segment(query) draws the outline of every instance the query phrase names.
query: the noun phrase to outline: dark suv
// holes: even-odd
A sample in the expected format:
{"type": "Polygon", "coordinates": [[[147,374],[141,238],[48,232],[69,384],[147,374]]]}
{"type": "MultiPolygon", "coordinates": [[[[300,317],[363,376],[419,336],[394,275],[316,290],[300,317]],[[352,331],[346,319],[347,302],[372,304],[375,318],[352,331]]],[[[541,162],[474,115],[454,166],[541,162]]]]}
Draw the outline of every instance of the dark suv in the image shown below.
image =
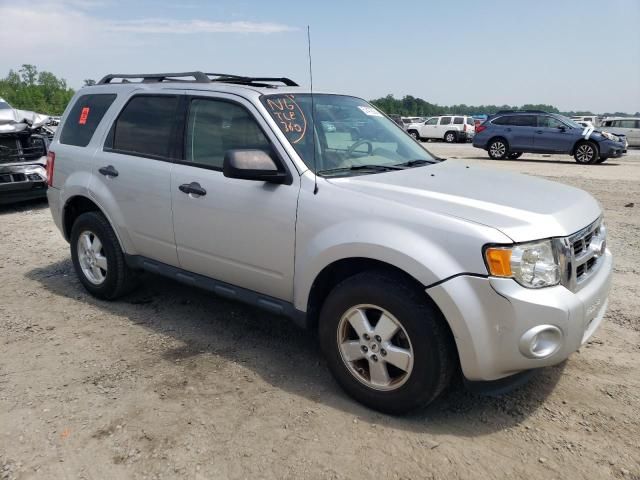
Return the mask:
{"type": "Polygon", "coordinates": [[[626,153],[627,145],[625,137],[596,130],[592,127],[584,127],[564,116],[540,111],[500,111],[477,128],[473,143],[474,147],[485,149],[492,159],[518,158],[524,153],[566,154],[573,155],[577,163],[587,164],[600,163],[611,157],[618,157],[626,153]]]}

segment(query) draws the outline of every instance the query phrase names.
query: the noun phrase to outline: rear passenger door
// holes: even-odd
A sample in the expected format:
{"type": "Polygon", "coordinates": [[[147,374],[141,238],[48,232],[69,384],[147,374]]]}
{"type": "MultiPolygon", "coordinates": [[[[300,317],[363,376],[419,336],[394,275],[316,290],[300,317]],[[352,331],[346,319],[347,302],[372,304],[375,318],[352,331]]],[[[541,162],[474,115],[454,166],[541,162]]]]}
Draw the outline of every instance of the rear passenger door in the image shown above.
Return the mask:
{"type": "Polygon", "coordinates": [[[534,151],[534,133],[536,129],[536,119],[535,115],[512,115],[506,118],[506,125],[504,125],[504,130],[506,133],[506,137],[509,143],[510,151],[515,152],[527,152],[534,151]]]}
{"type": "Polygon", "coordinates": [[[171,210],[171,161],[179,99],[178,94],[143,94],[134,92],[115,119],[107,135],[103,148],[96,153],[90,189],[97,200],[110,215],[111,220],[125,244],[127,253],[141,255],[174,266],[178,265],[171,210]]]}
{"type": "Polygon", "coordinates": [[[448,116],[446,117],[441,117],[438,124],[436,136],[434,138],[444,139],[445,133],[451,129],[452,117],[448,116]]]}
{"type": "Polygon", "coordinates": [[[299,188],[299,175],[286,160],[286,153],[252,103],[233,95],[216,94],[211,96],[187,97],[188,102],[182,159],[174,165],[171,184],[175,233],[180,264],[183,269],[290,302],[293,297],[293,275],[296,213],[299,188]],[[292,172],[290,185],[277,185],[264,182],[229,178],[224,176],[222,170],[225,152],[233,149],[261,149],[269,152],[284,170],[292,172]],[[204,194],[184,193],[181,186],[197,183],[204,194]]]}

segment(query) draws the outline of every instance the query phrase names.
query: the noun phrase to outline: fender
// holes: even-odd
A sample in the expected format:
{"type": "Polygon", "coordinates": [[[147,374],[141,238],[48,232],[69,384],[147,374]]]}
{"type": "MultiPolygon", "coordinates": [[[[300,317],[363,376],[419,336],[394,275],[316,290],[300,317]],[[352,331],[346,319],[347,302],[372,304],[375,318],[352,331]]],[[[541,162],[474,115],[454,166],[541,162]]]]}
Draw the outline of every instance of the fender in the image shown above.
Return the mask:
{"type": "MultiPolygon", "coordinates": [[[[337,261],[352,258],[367,258],[391,264],[407,273],[423,285],[428,286],[455,275],[465,272],[464,257],[457,255],[455,251],[446,249],[441,245],[447,245],[434,241],[412,229],[394,224],[389,224],[381,220],[368,220],[350,221],[334,224],[320,232],[313,238],[299,244],[305,249],[297,252],[296,259],[294,290],[294,307],[301,311],[306,311],[308,299],[314,281],[324,268],[337,261]]],[[[476,254],[482,263],[479,244],[476,254]]],[[[482,273],[486,274],[486,270],[471,273],[482,273]]]]}

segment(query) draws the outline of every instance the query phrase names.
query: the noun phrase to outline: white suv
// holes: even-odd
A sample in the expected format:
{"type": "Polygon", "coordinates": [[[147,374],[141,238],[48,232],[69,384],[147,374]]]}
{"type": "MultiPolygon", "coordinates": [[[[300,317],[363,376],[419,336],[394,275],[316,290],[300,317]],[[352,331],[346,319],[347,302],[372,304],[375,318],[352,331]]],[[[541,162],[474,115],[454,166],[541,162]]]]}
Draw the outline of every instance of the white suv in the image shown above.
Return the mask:
{"type": "Polygon", "coordinates": [[[471,116],[449,115],[433,117],[421,123],[408,125],[407,132],[417,140],[443,140],[448,143],[463,142],[472,140],[475,134],[475,125],[474,120],[471,116]]]}
{"type": "Polygon", "coordinates": [[[149,271],[287,317],[316,332],[330,370],[346,391],[367,406],[388,412],[403,412],[432,401],[460,371],[468,380],[512,382],[515,374],[559,363],[585,343],[603,321],[613,266],[599,204],[589,194],[568,186],[526,176],[438,160],[377,109],[359,98],[334,94],[313,94],[285,78],[254,78],[193,72],[184,74],[110,75],[75,94],[52,141],[48,157],[48,197],[54,221],[69,243],[73,265],[84,288],[97,297],[112,301],[134,287],[138,271],[149,271]]]}

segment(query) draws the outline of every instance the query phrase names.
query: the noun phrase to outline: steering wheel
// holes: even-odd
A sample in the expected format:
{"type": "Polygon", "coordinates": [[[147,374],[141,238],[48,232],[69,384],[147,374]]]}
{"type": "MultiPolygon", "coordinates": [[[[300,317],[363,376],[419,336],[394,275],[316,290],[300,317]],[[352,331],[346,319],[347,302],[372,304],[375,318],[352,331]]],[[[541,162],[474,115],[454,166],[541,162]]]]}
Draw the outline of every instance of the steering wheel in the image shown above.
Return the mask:
{"type": "Polygon", "coordinates": [[[355,151],[358,147],[364,144],[368,144],[367,155],[372,155],[373,150],[373,146],[371,142],[368,140],[360,140],[358,141],[357,141],[353,144],[347,149],[346,153],[348,157],[351,157],[355,151]]]}

